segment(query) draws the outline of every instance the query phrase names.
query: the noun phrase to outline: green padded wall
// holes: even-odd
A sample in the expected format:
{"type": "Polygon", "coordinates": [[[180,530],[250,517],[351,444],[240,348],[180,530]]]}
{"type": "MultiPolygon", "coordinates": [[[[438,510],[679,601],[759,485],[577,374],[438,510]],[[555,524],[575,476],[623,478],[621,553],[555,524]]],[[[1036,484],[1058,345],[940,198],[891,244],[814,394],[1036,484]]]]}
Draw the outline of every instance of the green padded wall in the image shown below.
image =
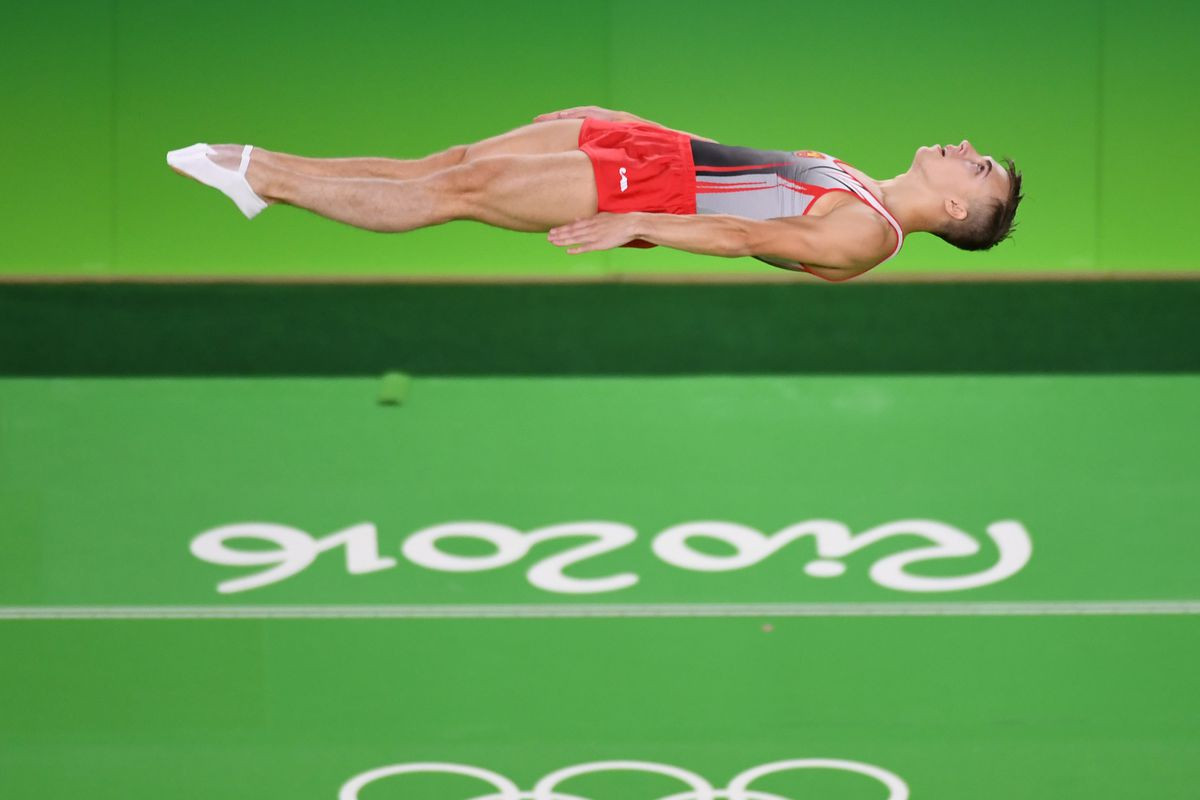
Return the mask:
{"type": "Polygon", "coordinates": [[[737,6],[705,0],[686,5],[618,0],[601,4],[443,2],[435,4],[365,0],[353,3],[112,0],[12,7],[0,32],[0,82],[10,115],[0,135],[8,155],[3,204],[6,231],[0,274],[128,275],[463,274],[595,275],[610,272],[741,272],[765,269],[756,262],[705,257],[662,249],[567,256],[539,236],[498,231],[465,221],[397,236],[356,231],[293,209],[275,209],[249,224],[224,200],[177,177],[162,163],[165,151],[197,141],[253,143],[314,156],[367,154],[412,157],[493,135],[553,109],[594,102],[738,145],[828,150],[880,178],[904,170],[916,146],[969,138],[983,151],[1013,156],[1025,173],[1027,196],[1014,240],[986,254],[961,253],[930,237],[915,237],[886,271],[1183,270],[1195,268],[1200,235],[1187,219],[1190,187],[1200,180],[1200,162],[1187,156],[1200,121],[1187,89],[1200,73],[1200,56],[1190,40],[1200,16],[1197,6],[1162,0],[1135,7],[1107,0],[1013,1],[1001,13],[951,12],[941,5],[850,0],[834,5],[749,0],[737,6]]]}

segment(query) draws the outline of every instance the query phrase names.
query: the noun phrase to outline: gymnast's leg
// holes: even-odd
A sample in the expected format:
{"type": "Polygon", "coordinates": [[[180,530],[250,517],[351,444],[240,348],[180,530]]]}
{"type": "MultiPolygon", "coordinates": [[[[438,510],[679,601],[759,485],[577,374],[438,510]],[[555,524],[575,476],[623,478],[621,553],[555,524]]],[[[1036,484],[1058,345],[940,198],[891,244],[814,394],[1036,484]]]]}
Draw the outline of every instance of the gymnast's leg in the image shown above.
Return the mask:
{"type": "Polygon", "coordinates": [[[305,175],[288,169],[286,159],[254,149],[245,177],[256,194],[268,202],[289,204],[355,227],[382,232],[400,232],[465,218],[516,231],[543,231],[597,213],[597,193],[590,158],[579,150],[537,155],[502,155],[473,159],[418,178],[403,180],[376,178],[342,178],[305,175]]]}
{"type": "MultiPolygon", "coordinates": [[[[532,123],[470,145],[458,145],[420,159],[403,159],[372,157],[344,158],[311,158],[273,152],[276,165],[294,172],[320,177],[414,179],[467,162],[499,155],[534,155],[569,151],[577,148],[582,119],[563,119],[532,123]]],[[[240,154],[241,146],[216,145],[218,152],[223,154],[222,148],[232,148],[231,152],[240,154]]],[[[268,152],[256,146],[255,153],[268,152]]]]}

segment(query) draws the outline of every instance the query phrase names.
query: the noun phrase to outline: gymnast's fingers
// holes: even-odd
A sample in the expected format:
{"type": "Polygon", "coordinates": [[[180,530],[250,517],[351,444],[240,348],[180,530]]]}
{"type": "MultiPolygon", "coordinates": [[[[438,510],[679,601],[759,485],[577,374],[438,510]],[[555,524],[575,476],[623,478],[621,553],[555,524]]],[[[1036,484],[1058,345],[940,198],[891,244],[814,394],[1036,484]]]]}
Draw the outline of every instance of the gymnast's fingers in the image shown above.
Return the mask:
{"type": "Polygon", "coordinates": [[[566,235],[550,237],[549,241],[558,246],[563,247],[579,245],[590,241],[593,237],[587,235],[577,234],[566,235]]]}
{"type": "Polygon", "coordinates": [[[589,230],[592,226],[592,219],[583,219],[564,225],[551,228],[548,232],[549,237],[553,239],[560,239],[569,237],[579,235],[589,230]]]}

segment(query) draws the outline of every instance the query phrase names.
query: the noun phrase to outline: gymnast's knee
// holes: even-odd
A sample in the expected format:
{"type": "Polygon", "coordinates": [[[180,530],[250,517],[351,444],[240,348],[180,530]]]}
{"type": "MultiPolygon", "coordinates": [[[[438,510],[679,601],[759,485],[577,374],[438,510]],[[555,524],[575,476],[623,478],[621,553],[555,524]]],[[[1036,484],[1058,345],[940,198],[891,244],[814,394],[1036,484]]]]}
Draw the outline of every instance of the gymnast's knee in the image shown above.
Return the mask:
{"type": "Polygon", "coordinates": [[[439,153],[439,157],[447,167],[457,166],[470,160],[471,156],[470,151],[470,145],[455,145],[439,153]]]}
{"type": "Polygon", "coordinates": [[[442,213],[438,216],[444,216],[448,219],[475,219],[478,208],[483,205],[501,176],[505,165],[501,163],[502,159],[491,158],[465,162],[440,172],[431,178],[436,184],[436,195],[443,206],[442,213]]]}

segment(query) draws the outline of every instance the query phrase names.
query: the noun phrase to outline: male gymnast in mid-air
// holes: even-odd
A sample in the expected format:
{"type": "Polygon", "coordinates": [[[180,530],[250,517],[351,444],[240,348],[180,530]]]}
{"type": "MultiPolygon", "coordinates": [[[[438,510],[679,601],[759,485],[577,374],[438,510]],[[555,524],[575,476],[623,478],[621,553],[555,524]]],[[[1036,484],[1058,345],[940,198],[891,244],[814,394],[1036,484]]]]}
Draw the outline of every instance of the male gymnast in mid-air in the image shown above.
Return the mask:
{"type": "Polygon", "coordinates": [[[313,159],[241,145],[196,145],[167,153],[167,163],[176,171],[222,191],[251,219],[269,204],[284,203],[363,229],[395,233],[467,218],[514,231],[548,232],[549,241],[573,254],[625,246],[666,246],[694,253],[730,257],[750,256],[780,268],[805,271],[832,282],[851,279],[897,254],[906,234],[928,232],[966,250],[988,249],[1008,236],[1021,195],[1021,176],[1010,159],[1003,164],[978,152],[968,143],[919,147],[906,173],[879,181],[835,158],[819,152],[762,150],[718,144],[713,140],[658,125],[628,113],[587,106],[540,115],[532,123],[478,143],[456,146],[421,159],[359,158],[313,159]]]}

